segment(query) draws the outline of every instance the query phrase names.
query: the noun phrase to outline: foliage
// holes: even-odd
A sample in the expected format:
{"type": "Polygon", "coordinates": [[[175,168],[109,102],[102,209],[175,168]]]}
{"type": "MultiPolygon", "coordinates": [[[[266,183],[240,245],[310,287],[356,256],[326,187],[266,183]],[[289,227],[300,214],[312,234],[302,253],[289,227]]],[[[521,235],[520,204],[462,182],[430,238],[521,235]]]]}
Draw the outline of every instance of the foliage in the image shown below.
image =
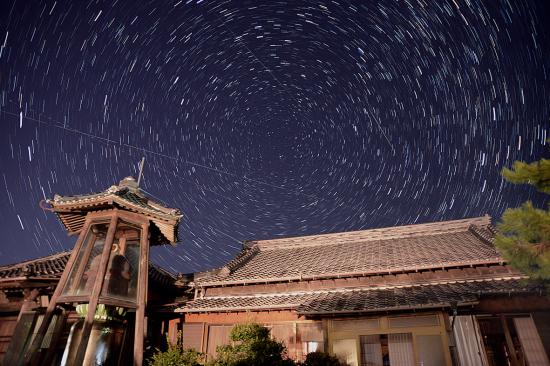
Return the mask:
{"type": "Polygon", "coordinates": [[[550,160],[546,159],[542,159],[531,163],[527,163],[519,161],[514,162],[512,169],[503,168],[502,173],[506,180],[516,184],[530,184],[536,187],[540,191],[544,193],[550,194],[550,160]]]}
{"type": "Polygon", "coordinates": [[[526,202],[521,207],[513,209],[507,209],[503,215],[502,220],[498,227],[499,232],[496,238],[496,244],[511,265],[523,271],[533,279],[538,280],[550,280],[550,252],[549,248],[550,242],[550,211],[534,208],[531,202],[526,202]]]}
{"type": "Polygon", "coordinates": [[[202,365],[203,355],[200,353],[192,349],[184,349],[181,340],[181,331],[177,336],[178,341],[177,344],[172,344],[168,341],[168,346],[166,351],[157,350],[157,351],[148,362],[149,366],[198,366],[202,365]]]}
{"type": "Polygon", "coordinates": [[[305,360],[302,364],[302,366],[344,366],[336,357],[324,352],[316,352],[308,353],[305,360]]]}
{"type": "MultiPolygon", "coordinates": [[[[271,339],[269,329],[258,324],[250,323],[235,325],[230,334],[231,344],[217,347],[217,358],[208,362],[206,366],[296,366],[294,361],[286,357],[286,348],[283,343],[271,339]]],[[[178,343],[174,345],[167,341],[167,351],[158,350],[149,360],[148,366],[199,366],[204,364],[204,355],[194,350],[183,348],[181,341],[181,333],[178,333],[178,343]]],[[[335,357],[323,352],[312,352],[307,355],[305,361],[297,366],[345,366],[335,357]]]]}
{"type": "MultiPolygon", "coordinates": [[[[495,239],[495,244],[502,252],[504,256],[513,266],[529,275],[531,279],[546,281],[550,280],[550,210],[535,208],[531,202],[526,202],[520,208],[507,209],[502,217],[501,223],[497,226],[498,232],[495,239]]],[[[550,160],[542,159],[531,163],[515,162],[512,169],[503,169],[503,177],[513,183],[530,184],[536,187],[539,191],[550,194],[550,160]]],[[[546,141],[550,144],[550,139],[546,141]]]]}
{"type": "Polygon", "coordinates": [[[295,363],[290,359],[285,358],[286,348],[282,343],[270,338],[268,329],[258,324],[251,323],[247,324],[241,324],[234,326],[230,334],[230,338],[232,344],[217,347],[217,358],[208,363],[209,366],[291,366],[295,363]]]}

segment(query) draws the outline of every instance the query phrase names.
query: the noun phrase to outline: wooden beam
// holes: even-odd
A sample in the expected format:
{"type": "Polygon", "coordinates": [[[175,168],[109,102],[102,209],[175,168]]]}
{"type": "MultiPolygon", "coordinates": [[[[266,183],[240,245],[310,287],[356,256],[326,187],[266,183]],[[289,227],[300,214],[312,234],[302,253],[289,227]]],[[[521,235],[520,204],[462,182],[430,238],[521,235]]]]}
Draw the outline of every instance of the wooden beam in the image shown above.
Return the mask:
{"type": "Polygon", "coordinates": [[[232,324],[251,321],[251,319],[255,322],[261,323],[278,322],[300,320],[300,316],[293,310],[285,310],[276,312],[258,311],[245,311],[231,312],[209,313],[185,313],[185,322],[194,323],[204,322],[208,324],[232,324]]]}
{"type": "Polygon", "coordinates": [[[122,211],[119,213],[121,219],[129,221],[130,223],[134,223],[143,225],[146,224],[148,225],[150,219],[146,215],[127,211],[122,211]]]}
{"type": "Polygon", "coordinates": [[[20,311],[22,306],[22,302],[10,302],[12,303],[0,304],[0,312],[3,313],[16,313],[13,315],[17,315],[17,313],[21,314],[20,311]]]}

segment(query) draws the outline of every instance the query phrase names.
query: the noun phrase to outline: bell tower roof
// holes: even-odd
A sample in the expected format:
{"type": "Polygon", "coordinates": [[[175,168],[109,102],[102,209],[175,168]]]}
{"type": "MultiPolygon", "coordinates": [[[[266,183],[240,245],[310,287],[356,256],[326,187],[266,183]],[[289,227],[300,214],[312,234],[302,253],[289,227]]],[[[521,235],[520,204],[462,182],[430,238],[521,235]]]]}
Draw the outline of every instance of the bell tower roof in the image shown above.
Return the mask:
{"type": "Polygon", "coordinates": [[[53,199],[46,200],[70,234],[80,231],[83,226],[88,212],[105,210],[115,208],[132,212],[148,217],[156,229],[158,235],[152,239],[152,244],[175,244],[178,239],[178,225],[182,215],[178,209],[169,208],[148,198],[139,188],[136,181],[133,177],[127,177],[120,181],[118,185],[114,185],[101,192],[88,194],[69,196],[63,196],[56,194],[53,199]]]}

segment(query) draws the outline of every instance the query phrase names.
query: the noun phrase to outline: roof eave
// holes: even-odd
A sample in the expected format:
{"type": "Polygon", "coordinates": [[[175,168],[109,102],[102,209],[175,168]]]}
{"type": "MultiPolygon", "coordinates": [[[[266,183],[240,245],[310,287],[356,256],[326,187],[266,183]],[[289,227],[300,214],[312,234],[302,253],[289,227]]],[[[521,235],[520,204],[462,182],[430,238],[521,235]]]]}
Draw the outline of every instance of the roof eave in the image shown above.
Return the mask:
{"type": "Polygon", "coordinates": [[[310,275],[268,278],[246,280],[230,281],[223,281],[203,282],[199,280],[195,280],[195,286],[200,287],[226,286],[237,285],[274,283],[294,281],[322,280],[327,279],[332,279],[352,277],[364,277],[383,274],[395,274],[412,273],[420,271],[426,271],[438,269],[463,268],[488,265],[504,265],[506,262],[503,258],[499,257],[487,260],[447,263],[439,263],[432,266],[416,267],[408,267],[397,269],[383,269],[376,271],[367,272],[363,271],[317,275],[310,275]]]}
{"type": "MultiPolygon", "coordinates": [[[[296,313],[300,315],[312,316],[315,315],[328,315],[333,314],[338,315],[364,313],[382,312],[389,311],[396,311],[420,309],[449,308],[455,306],[449,302],[442,302],[440,303],[421,304],[391,307],[384,307],[369,309],[345,310],[321,311],[300,311],[299,309],[300,305],[292,304],[266,306],[236,307],[203,308],[197,308],[191,309],[179,308],[174,311],[178,313],[210,313],[250,311],[288,310],[297,309],[296,313]]],[[[458,302],[457,305],[461,307],[477,305],[480,301],[476,300],[474,301],[466,301],[458,302]]]]}
{"type": "Polygon", "coordinates": [[[97,199],[83,201],[57,202],[51,200],[47,201],[52,205],[52,210],[59,215],[63,214],[74,213],[75,211],[82,210],[82,214],[86,214],[91,207],[96,207],[104,205],[113,205],[114,203],[131,211],[136,212],[168,222],[177,222],[184,216],[181,214],[176,214],[164,213],[157,209],[153,210],[145,208],[141,206],[128,201],[115,194],[107,194],[109,195],[102,196],[97,199]]]}
{"type": "Polygon", "coordinates": [[[226,312],[251,311],[268,311],[272,310],[276,311],[283,310],[292,310],[297,308],[300,304],[284,304],[282,305],[273,305],[262,307],[263,306],[240,307],[231,307],[209,308],[199,308],[191,309],[179,308],[174,311],[180,313],[195,313],[226,312]]]}
{"type": "MultiPolygon", "coordinates": [[[[386,312],[409,310],[421,309],[448,308],[453,307],[453,304],[446,302],[441,303],[423,304],[392,307],[385,307],[370,309],[347,310],[325,311],[303,311],[297,310],[297,314],[302,315],[308,316],[321,315],[328,315],[335,314],[333,315],[356,314],[363,313],[386,312]]],[[[457,305],[462,307],[467,306],[472,306],[476,305],[480,302],[476,300],[477,301],[470,301],[458,302],[457,305]]]]}

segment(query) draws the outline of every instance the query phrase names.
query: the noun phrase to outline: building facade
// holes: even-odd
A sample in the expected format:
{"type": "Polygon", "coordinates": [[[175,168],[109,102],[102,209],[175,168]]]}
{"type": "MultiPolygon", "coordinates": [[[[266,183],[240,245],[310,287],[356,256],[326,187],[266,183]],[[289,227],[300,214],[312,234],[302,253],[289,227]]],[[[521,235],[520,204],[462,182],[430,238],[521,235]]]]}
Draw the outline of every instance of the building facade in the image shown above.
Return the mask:
{"type": "Polygon", "coordinates": [[[272,336],[284,342],[292,359],[301,360],[311,351],[322,350],[336,355],[351,366],[382,365],[548,365],[550,303],[543,288],[528,282],[526,276],[507,265],[493,244],[494,233],[488,216],[471,219],[323,235],[248,242],[242,252],[232,261],[221,268],[195,275],[192,286],[195,290],[195,298],[176,309],[184,315],[182,325],[184,346],[197,349],[214,358],[217,346],[227,343],[231,325],[243,322],[258,322],[270,328],[272,336]]]}

